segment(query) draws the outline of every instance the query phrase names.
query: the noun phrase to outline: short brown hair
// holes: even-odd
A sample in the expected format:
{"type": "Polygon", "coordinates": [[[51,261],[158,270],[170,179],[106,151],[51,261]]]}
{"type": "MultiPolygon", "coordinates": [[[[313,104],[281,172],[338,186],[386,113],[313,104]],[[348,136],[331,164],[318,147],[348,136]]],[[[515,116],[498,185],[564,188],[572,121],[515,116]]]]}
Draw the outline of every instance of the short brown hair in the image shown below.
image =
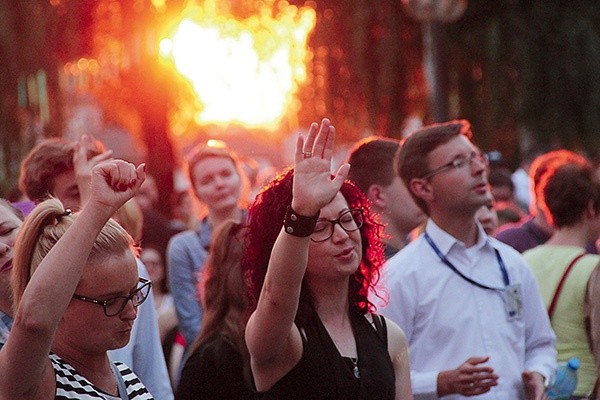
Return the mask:
{"type": "Polygon", "coordinates": [[[194,193],[197,193],[195,186],[194,171],[195,166],[201,161],[208,158],[226,158],[231,160],[234,165],[237,172],[240,177],[244,176],[241,170],[241,164],[236,153],[231,150],[221,141],[216,141],[216,145],[200,144],[194,147],[189,153],[186,158],[186,168],[190,182],[194,190],[194,193]]]}
{"type": "Polygon", "coordinates": [[[387,187],[392,184],[396,174],[394,170],[394,160],[396,153],[400,147],[400,141],[394,139],[375,136],[370,136],[358,142],[351,150],[348,158],[348,162],[351,166],[348,178],[354,182],[362,192],[366,194],[371,185],[376,184],[387,187]]]}
{"type": "Polygon", "coordinates": [[[414,195],[410,189],[410,181],[415,178],[419,178],[427,174],[429,167],[427,158],[430,153],[438,147],[448,142],[455,137],[459,135],[465,135],[470,141],[472,137],[471,124],[466,120],[455,120],[447,122],[429,125],[422,128],[416,131],[405,140],[397,154],[395,161],[395,169],[397,174],[401,177],[416,203],[427,215],[429,212],[426,202],[414,195]]]}
{"type": "Polygon", "coordinates": [[[581,221],[583,213],[591,201],[596,212],[600,210],[600,181],[596,175],[592,164],[588,162],[576,162],[571,162],[550,164],[546,172],[540,180],[538,192],[541,197],[541,207],[547,219],[557,228],[572,226],[581,221]]]}
{"type": "MultiPolygon", "coordinates": [[[[38,203],[49,197],[53,193],[54,177],[67,171],[74,170],[73,159],[75,146],[77,142],[61,138],[46,139],[35,146],[27,155],[21,164],[18,188],[33,202],[38,203]]],[[[88,159],[105,151],[100,141],[94,141],[94,148],[88,149],[88,159]]]]}

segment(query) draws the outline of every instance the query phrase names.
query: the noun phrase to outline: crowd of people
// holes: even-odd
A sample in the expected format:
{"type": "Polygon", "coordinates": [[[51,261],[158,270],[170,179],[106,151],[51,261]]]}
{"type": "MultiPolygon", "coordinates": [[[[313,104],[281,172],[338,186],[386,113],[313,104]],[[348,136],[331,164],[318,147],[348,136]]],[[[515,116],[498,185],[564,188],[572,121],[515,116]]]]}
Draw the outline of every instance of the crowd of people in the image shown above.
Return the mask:
{"type": "Polygon", "coordinates": [[[424,126],[402,140],[372,136],[355,143],[342,164],[333,166],[336,129],[326,117],[297,138],[293,164],[262,181],[256,160],[238,155],[219,140],[196,146],[185,157],[190,190],[174,194],[173,210],[156,209],[161,190],[142,166],[116,159],[101,143],[85,135],[78,141],[45,138],[22,160],[19,187],[22,197],[0,201],[0,399],[398,399],[457,399],[544,400],[559,363],[575,356],[580,360],[579,380],[572,399],[596,399],[600,366],[600,258],[596,246],[600,233],[600,175],[587,156],[562,149],[540,153],[515,172],[496,165],[478,145],[468,121],[458,120],[424,126]]]}

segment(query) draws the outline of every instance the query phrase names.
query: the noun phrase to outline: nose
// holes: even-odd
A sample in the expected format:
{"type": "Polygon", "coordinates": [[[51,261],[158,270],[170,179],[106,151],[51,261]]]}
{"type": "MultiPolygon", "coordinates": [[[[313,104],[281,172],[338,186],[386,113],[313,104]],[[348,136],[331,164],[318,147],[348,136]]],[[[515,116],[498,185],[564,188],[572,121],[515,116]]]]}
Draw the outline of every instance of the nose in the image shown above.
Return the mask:
{"type": "Polygon", "coordinates": [[[476,176],[480,174],[488,169],[488,164],[485,159],[480,156],[476,156],[471,159],[470,164],[471,170],[475,172],[476,176]]]}
{"type": "Polygon", "coordinates": [[[0,256],[3,256],[9,253],[11,249],[12,248],[8,245],[4,243],[0,243],[0,256]]]}
{"type": "Polygon", "coordinates": [[[119,315],[121,319],[128,320],[135,320],[137,316],[137,307],[134,306],[131,298],[130,300],[128,300],[124,309],[123,309],[119,315]]]}
{"type": "Polygon", "coordinates": [[[335,242],[342,242],[348,239],[349,237],[349,233],[344,230],[339,223],[335,223],[333,226],[333,230],[332,239],[335,242]]]}

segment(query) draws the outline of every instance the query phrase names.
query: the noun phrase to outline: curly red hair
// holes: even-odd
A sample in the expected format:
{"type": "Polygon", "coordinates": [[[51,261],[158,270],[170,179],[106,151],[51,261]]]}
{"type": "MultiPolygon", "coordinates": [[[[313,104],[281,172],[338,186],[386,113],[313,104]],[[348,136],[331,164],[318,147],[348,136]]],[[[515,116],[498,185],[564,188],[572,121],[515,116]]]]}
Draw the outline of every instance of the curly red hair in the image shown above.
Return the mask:
{"type": "MultiPolygon", "coordinates": [[[[264,282],[272,249],[281,229],[286,211],[292,200],[293,168],[288,168],[262,189],[249,209],[249,216],[245,250],[242,265],[249,283],[249,292],[250,312],[254,311],[264,282]]],[[[379,273],[384,261],[384,248],[381,239],[383,232],[383,226],[380,222],[379,216],[371,212],[369,201],[361,191],[350,181],[346,179],[340,191],[348,203],[350,208],[358,208],[363,210],[364,222],[360,230],[362,245],[362,258],[359,267],[351,277],[348,296],[351,308],[364,313],[375,310],[375,306],[369,301],[368,296],[370,291],[376,294],[375,287],[379,279],[379,273]]],[[[304,326],[312,314],[313,304],[312,297],[305,280],[303,280],[301,289],[299,305],[295,320],[299,326],[304,326]]]]}

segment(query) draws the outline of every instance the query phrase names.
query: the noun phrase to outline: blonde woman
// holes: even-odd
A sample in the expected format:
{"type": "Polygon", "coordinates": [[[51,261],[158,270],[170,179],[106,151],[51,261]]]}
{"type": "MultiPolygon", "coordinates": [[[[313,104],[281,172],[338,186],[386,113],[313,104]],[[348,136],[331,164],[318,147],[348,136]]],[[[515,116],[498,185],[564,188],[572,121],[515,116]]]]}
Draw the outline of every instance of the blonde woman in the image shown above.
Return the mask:
{"type": "Polygon", "coordinates": [[[139,305],[146,299],[151,287],[150,281],[138,278],[133,241],[124,229],[110,218],[139,188],[145,176],[143,166],[136,167],[123,161],[115,160],[101,163],[92,169],[91,197],[80,213],[73,215],[56,198],[43,201],[30,214],[21,228],[15,247],[13,270],[14,323],[9,338],[0,352],[0,399],[89,399],[93,398],[116,399],[153,399],[140,381],[124,364],[110,362],[106,351],[127,345],[139,305]]]}

